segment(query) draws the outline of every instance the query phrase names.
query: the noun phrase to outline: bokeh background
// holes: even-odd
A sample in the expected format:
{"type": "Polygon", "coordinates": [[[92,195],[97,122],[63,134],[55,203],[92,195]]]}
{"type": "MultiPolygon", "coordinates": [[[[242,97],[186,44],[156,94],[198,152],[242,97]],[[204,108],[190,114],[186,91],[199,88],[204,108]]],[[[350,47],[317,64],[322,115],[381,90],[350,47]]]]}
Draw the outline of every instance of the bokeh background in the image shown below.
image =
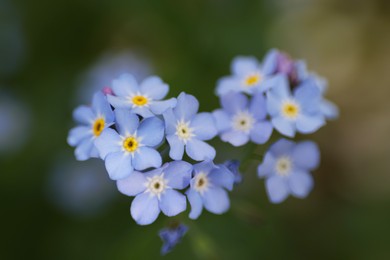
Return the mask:
{"type": "MultiPolygon", "coordinates": [[[[189,221],[190,231],[174,251],[163,258],[170,259],[390,259],[390,48],[390,2],[385,0],[270,0],[148,1],[38,0],[34,1],[0,0],[0,143],[1,259],[158,259],[161,243],[157,233],[169,220],[161,216],[157,222],[147,227],[137,226],[129,215],[130,199],[116,192],[114,183],[110,182],[100,161],[76,162],[71,148],[65,143],[68,131],[73,125],[71,115],[73,108],[82,103],[88,103],[92,92],[106,85],[121,72],[130,71],[140,79],[154,72],[171,86],[170,96],[175,96],[182,91],[196,95],[201,102],[201,110],[210,111],[218,106],[218,98],[212,95],[217,78],[229,73],[229,63],[235,55],[253,55],[261,59],[268,49],[275,47],[290,53],[292,57],[306,59],[309,68],[329,80],[328,98],[338,104],[342,116],[311,136],[298,136],[298,139],[311,139],[319,144],[322,154],[322,165],[314,173],[316,187],[306,200],[291,198],[279,205],[268,203],[263,183],[255,177],[256,158],[252,158],[245,167],[244,182],[231,194],[232,208],[226,215],[218,216],[204,212],[198,221],[189,221]]],[[[216,141],[218,149],[229,152],[218,157],[242,156],[246,149],[230,150],[229,146],[216,141]]]]}

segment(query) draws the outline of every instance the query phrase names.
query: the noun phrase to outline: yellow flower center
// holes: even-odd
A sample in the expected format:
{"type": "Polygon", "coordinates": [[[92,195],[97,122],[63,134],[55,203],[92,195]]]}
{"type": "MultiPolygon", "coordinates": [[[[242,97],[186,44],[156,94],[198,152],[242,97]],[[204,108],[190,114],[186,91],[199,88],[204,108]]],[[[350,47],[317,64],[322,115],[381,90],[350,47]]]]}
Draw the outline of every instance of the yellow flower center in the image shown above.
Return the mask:
{"type": "Polygon", "coordinates": [[[133,104],[137,106],[143,106],[147,104],[148,103],[148,99],[144,96],[139,95],[135,96],[132,99],[133,104]]]}
{"type": "Polygon", "coordinates": [[[100,118],[96,120],[93,125],[93,133],[95,137],[101,136],[100,135],[103,130],[104,130],[105,124],[105,120],[102,118],[100,118]]]}
{"type": "Polygon", "coordinates": [[[137,150],[139,145],[139,144],[136,138],[134,137],[129,137],[125,139],[123,143],[123,147],[126,151],[131,152],[133,152],[137,150]]]}
{"type": "Polygon", "coordinates": [[[300,108],[298,104],[292,101],[287,101],[289,102],[285,102],[282,106],[282,113],[284,117],[291,119],[295,119],[298,117],[300,110],[300,108]]]}
{"type": "Polygon", "coordinates": [[[255,74],[247,76],[245,80],[245,84],[247,87],[251,87],[259,83],[261,79],[261,76],[258,74],[255,74]]]}
{"type": "Polygon", "coordinates": [[[186,142],[191,139],[194,135],[193,133],[193,129],[189,126],[189,122],[179,121],[176,126],[176,134],[182,141],[186,142]]]}

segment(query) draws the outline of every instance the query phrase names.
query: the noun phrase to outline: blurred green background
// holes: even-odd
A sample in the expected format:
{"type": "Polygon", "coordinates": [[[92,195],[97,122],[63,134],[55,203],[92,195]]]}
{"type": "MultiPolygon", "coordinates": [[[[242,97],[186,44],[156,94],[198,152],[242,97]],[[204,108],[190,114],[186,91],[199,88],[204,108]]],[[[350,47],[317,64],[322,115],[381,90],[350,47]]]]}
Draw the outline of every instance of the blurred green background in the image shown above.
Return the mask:
{"type": "MultiPolygon", "coordinates": [[[[261,59],[268,49],[276,47],[289,53],[295,58],[305,58],[310,69],[327,78],[329,82],[328,98],[340,106],[341,116],[313,135],[297,137],[317,141],[322,153],[321,167],[314,172],[315,188],[308,198],[303,200],[291,198],[279,205],[269,204],[263,182],[255,177],[256,160],[249,161],[244,172],[244,182],[231,194],[232,208],[226,215],[218,216],[204,212],[198,221],[189,221],[190,231],[174,251],[163,258],[171,259],[390,259],[390,101],[390,2],[385,0],[347,1],[272,0],[146,1],[38,0],[34,1],[0,0],[0,109],[12,107],[11,116],[0,116],[2,127],[12,129],[1,133],[0,143],[1,259],[158,259],[161,242],[156,233],[170,221],[162,215],[152,226],[138,227],[129,215],[130,199],[116,192],[114,183],[109,182],[101,162],[75,162],[72,149],[66,143],[66,136],[73,124],[71,116],[73,108],[86,98],[82,93],[101,79],[95,79],[104,71],[116,66],[135,69],[140,76],[153,71],[171,86],[170,96],[175,96],[182,91],[195,95],[201,101],[201,111],[210,111],[218,106],[218,99],[213,94],[216,80],[229,72],[230,62],[235,55],[254,55],[261,59]],[[104,65],[114,54],[126,53],[123,65],[104,65]]],[[[241,156],[246,149],[238,149],[219,156],[241,156]]],[[[229,146],[216,141],[220,151],[225,151],[229,146]]]]}

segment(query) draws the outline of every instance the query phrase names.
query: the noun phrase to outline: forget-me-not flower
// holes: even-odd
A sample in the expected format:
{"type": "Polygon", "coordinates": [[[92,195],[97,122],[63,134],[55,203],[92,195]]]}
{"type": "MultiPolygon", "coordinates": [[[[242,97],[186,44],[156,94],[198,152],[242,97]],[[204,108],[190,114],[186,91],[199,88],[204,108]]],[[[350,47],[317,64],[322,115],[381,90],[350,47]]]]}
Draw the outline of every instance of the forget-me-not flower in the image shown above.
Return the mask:
{"type": "Polygon", "coordinates": [[[224,166],[233,174],[234,178],[234,184],[238,184],[241,183],[242,179],[242,175],[240,171],[239,172],[240,162],[237,160],[226,160],[222,165],[224,166]]]}
{"type": "Polygon", "coordinates": [[[189,157],[197,161],[201,161],[207,159],[213,160],[216,153],[215,149],[204,141],[212,139],[217,134],[217,130],[213,116],[209,113],[198,113],[199,104],[197,99],[194,96],[182,93],[178,96],[176,108],[168,109],[163,115],[165,120],[166,132],[166,138],[170,146],[170,150],[169,154],[172,159],[177,160],[182,160],[184,153],[184,149],[189,157]]]}
{"type": "Polygon", "coordinates": [[[286,76],[285,78],[284,74],[278,84],[267,92],[267,110],[271,117],[271,121],[274,127],[282,134],[290,137],[294,137],[297,131],[304,134],[313,133],[325,124],[325,119],[320,110],[320,102],[322,96],[319,88],[309,82],[305,82],[294,88],[293,92],[291,92],[286,76]]]}
{"type": "Polygon", "coordinates": [[[145,173],[137,172],[135,171],[126,178],[117,181],[117,186],[120,192],[128,196],[135,196],[130,209],[132,218],[140,225],[147,225],[153,223],[157,218],[161,210],[166,216],[172,217],[182,212],[186,209],[186,199],[184,195],[176,190],[176,189],[180,190],[185,188],[189,185],[192,169],[192,165],[183,161],[174,161],[163,165],[162,167],[145,173]]]}
{"type": "Polygon", "coordinates": [[[163,245],[161,249],[161,255],[165,255],[171,251],[181,240],[188,230],[188,227],[185,225],[180,223],[180,224],[176,225],[178,226],[165,228],[159,231],[159,236],[162,240],[163,241],[163,245]]]}
{"type": "Polygon", "coordinates": [[[117,133],[114,129],[107,129],[102,133],[100,137],[96,139],[95,144],[99,152],[101,158],[105,160],[105,165],[111,179],[116,180],[124,178],[131,174],[134,170],[144,170],[151,167],[160,167],[162,163],[162,159],[160,153],[154,148],[161,143],[164,137],[164,125],[163,121],[156,117],[147,118],[139,122],[139,117],[126,109],[116,109],[115,112],[117,133]]]}
{"type": "Polygon", "coordinates": [[[314,184],[310,171],[318,167],[320,159],[320,153],[316,143],[309,141],[304,141],[296,144],[293,142],[285,139],[281,139],[272,145],[266,154],[262,163],[258,167],[258,176],[261,178],[266,178],[265,184],[267,193],[269,198],[272,203],[279,203],[285,200],[289,194],[299,198],[305,198],[312,189],[314,184]]]}
{"type": "Polygon", "coordinates": [[[218,81],[216,90],[216,94],[219,96],[224,95],[232,91],[237,92],[243,92],[248,94],[252,94],[256,92],[263,92],[267,90],[272,87],[275,83],[275,77],[271,74],[274,72],[276,64],[274,56],[277,54],[271,51],[265,58],[263,64],[259,63],[256,58],[252,57],[247,57],[241,56],[237,57],[232,61],[231,68],[232,75],[223,77],[218,81]]]}
{"type": "Polygon", "coordinates": [[[223,214],[229,209],[230,203],[227,191],[225,189],[230,191],[233,189],[234,179],[234,175],[225,167],[216,166],[212,161],[206,161],[193,165],[193,178],[191,179],[190,186],[186,193],[188,199],[191,205],[191,211],[189,215],[190,219],[197,219],[201,214],[204,206],[209,212],[216,214],[223,214]]]}
{"type": "Polygon", "coordinates": [[[267,113],[266,101],[262,93],[256,93],[249,102],[247,97],[244,93],[231,92],[221,97],[221,101],[222,109],[212,112],[216,122],[218,131],[223,142],[228,142],[235,146],[241,146],[245,144],[250,140],[255,143],[262,144],[268,141],[272,133],[273,128],[271,123],[266,119],[267,113]]]}
{"type": "Polygon", "coordinates": [[[177,99],[173,98],[166,100],[161,100],[167,95],[169,88],[158,76],[152,76],[144,79],[139,86],[134,77],[130,74],[122,74],[119,78],[114,80],[112,84],[112,90],[115,95],[108,95],[108,99],[111,105],[117,108],[124,108],[131,109],[131,111],[145,118],[154,116],[155,115],[159,115],[169,108],[174,107],[177,99]]]}
{"type": "Polygon", "coordinates": [[[86,160],[92,157],[98,157],[98,152],[94,144],[95,139],[99,137],[104,130],[111,126],[114,122],[114,114],[104,94],[100,91],[93,95],[92,107],[85,106],[81,106],[75,109],[73,113],[74,120],[81,125],[70,130],[67,140],[69,145],[76,147],[75,153],[76,159],[81,161],[86,160]]]}

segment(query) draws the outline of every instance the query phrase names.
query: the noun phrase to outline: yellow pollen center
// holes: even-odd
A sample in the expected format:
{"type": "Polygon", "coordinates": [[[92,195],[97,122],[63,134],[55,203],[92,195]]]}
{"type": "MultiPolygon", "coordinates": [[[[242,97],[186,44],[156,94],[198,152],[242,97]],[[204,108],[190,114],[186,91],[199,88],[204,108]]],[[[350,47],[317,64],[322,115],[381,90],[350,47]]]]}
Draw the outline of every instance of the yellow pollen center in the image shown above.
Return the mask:
{"type": "Polygon", "coordinates": [[[148,99],[146,97],[142,96],[134,96],[132,99],[133,104],[137,106],[143,106],[147,104],[148,103],[148,99]]]}
{"type": "Polygon", "coordinates": [[[100,136],[101,132],[104,130],[105,124],[105,120],[102,118],[100,118],[96,120],[93,125],[93,133],[95,137],[100,136]]]}
{"type": "Polygon", "coordinates": [[[124,149],[129,152],[133,152],[137,150],[138,146],[138,142],[136,138],[132,137],[129,137],[124,140],[123,145],[124,149]]]}
{"type": "Polygon", "coordinates": [[[261,80],[261,76],[257,74],[253,75],[251,75],[246,78],[245,80],[245,84],[246,86],[251,87],[257,84],[261,80]]]}
{"type": "Polygon", "coordinates": [[[288,102],[283,105],[282,110],[284,116],[291,119],[295,119],[298,116],[299,112],[299,106],[296,104],[288,102]]]}

